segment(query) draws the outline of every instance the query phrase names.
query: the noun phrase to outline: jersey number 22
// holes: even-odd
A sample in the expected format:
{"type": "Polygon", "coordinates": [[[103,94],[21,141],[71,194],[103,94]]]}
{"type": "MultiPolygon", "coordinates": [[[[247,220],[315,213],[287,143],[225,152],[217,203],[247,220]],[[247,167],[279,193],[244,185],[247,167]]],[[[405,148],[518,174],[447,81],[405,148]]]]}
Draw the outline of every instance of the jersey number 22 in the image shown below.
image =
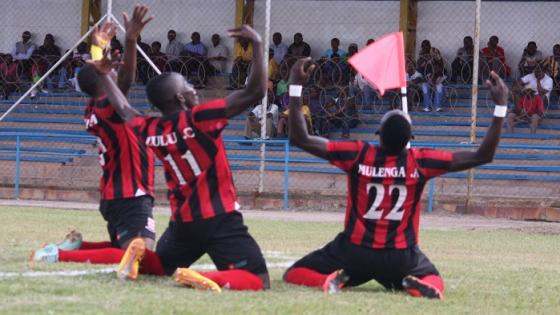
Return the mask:
{"type": "MultiPolygon", "coordinates": [[[[388,188],[388,196],[390,199],[394,192],[398,191],[398,198],[395,204],[383,219],[395,221],[401,221],[404,213],[403,205],[406,199],[407,193],[406,186],[402,185],[390,185],[388,188]]],[[[375,197],[371,206],[367,213],[364,216],[365,219],[377,220],[382,219],[382,214],[384,213],[384,209],[380,208],[379,207],[386,196],[385,195],[385,186],[381,184],[377,183],[369,183],[366,187],[368,195],[373,187],[375,190],[375,197]]]]}

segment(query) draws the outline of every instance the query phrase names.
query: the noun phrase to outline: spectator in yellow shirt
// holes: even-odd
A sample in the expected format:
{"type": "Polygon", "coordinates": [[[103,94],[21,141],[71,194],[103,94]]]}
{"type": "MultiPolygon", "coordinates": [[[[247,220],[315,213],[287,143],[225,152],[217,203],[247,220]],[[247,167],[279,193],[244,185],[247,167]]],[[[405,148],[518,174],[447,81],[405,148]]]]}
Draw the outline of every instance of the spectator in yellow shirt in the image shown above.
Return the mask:
{"type": "Polygon", "coordinates": [[[252,60],[253,54],[253,49],[251,44],[246,40],[240,39],[235,49],[234,59],[234,63],[231,74],[230,79],[230,89],[239,89],[243,87],[248,73],[249,66],[252,60]]]}

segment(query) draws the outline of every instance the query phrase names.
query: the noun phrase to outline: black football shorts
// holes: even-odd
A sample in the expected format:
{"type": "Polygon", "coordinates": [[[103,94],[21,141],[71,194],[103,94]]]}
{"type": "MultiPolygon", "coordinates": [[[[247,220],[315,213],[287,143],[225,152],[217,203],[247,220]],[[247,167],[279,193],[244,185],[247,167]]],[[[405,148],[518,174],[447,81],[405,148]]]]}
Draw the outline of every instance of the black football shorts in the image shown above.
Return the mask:
{"type": "Polygon", "coordinates": [[[151,196],[146,195],[138,197],[118,199],[114,200],[102,200],[100,204],[100,211],[103,217],[107,222],[107,227],[112,245],[115,247],[123,248],[131,239],[139,236],[155,240],[155,222],[153,218],[153,209],[154,201],[151,196]]]}
{"type": "Polygon", "coordinates": [[[440,275],[435,267],[416,245],[403,250],[391,249],[372,249],[353,244],[344,233],[340,233],[335,239],[322,248],[310,253],[294,263],[290,268],[301,267],[309,268],[323,274],[329,274],[342,268],[349,277],[349,279],[344,286],[356,286],[375,279],[387,289],[402,289],[402,279],[409,274],[420,278],[426,275],[440,275]]]}
{"type": "Polygon", "coordinates": [[[248,228],[244,225],[241,213],[234,211],[208,219],[191,222],[170,222],[168,227],[158,241],[156,251],[167,274],[172,274],[179,267],[188,267],[207,252],[218,270],[241,269],[246,270],[254,274],[259,275],[268,273],[265,261],[260,248],[248,231],[248,228]]]}

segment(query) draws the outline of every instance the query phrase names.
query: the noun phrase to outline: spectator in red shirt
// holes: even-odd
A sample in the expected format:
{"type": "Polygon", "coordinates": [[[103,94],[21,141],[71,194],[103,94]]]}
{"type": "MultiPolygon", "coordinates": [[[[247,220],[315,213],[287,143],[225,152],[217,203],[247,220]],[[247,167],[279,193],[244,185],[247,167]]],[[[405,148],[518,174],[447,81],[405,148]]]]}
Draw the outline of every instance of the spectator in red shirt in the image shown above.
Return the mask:
{"type": "Polygon", "coordinates": [[[512,134],[514,126],[518,122],[528,122],[530,126],[530,130],[532,134],[536,133],[537,126],[542,120],[544,115],[545,105],[548,101],[553,84],[552,80],[549,76],[545,74],[546,69],[541,66],[537,66],[534,70],[534,72],[523,77],[515,83],[512,90],[514,99],[515,108],[507,115],[507,131],[512,134]]]}
{"type": "Polygon", "coordinates": [[[490,72],[490,71],[494,71],[503,78],[509,76],[511,72],[511,68],[507,65],[506,61],[505,52],[502,47],[498,46],[499,40],[497,36],[493,35],[490,38],[486,47],[481,50],[481,58],[487,63],[487,67],[484,74],[487,78],[490,72]]]}
{"type": "Polygon", "coordinates": [[[13,59],[12,55],[6,53],[0,61],[4,61],[0,65],[0,81],[2,89],[4,95],[4,99],[8,99],[11,92],[17,91],[17,84],[18,80],[17,75],[17,63],[13,59]]]}

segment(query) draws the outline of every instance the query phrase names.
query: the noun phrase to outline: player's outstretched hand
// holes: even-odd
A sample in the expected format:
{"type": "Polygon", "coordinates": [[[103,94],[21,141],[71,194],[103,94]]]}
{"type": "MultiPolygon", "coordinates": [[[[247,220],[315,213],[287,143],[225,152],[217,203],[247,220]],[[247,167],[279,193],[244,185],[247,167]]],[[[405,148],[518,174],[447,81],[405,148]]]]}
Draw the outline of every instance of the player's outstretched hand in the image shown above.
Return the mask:
{"type": "Polygon", "coordinates": [[[499,77],[500,76],[493,71],[490,74],[490,78],[486,82],[487,87],[490,89],[491,95],[493,100],[496,105],[507,105],[509,93],[509,89],[503,80],[499,77]]]}
{"type": "Polygon", "coordinates": [[[251,27],[247,25],[240,26],[242,27],[227,30],[228,31],[228,35],[233,38],[238,39],[244,39],[248,40],[253,43],[261,43],[262,41],[261,36],[251,27]]]}
{"type": "Polygon", "coordinates": [[[108,45],[110,41],[116,34],[116,25],[112,22],[106,22],[102,24],[104,25],[99,26],[93,30],[90,36],[91,40],[91,44],[99,47],[105,49],[108,45]]]}
{"type": "Polygon", "coordinates": [[[290,84],[305,85],[308,81],[310,76],[315,68],[315,65],[310,57],[305,57],[307,58],[302,58],[297,60],[295,64],[292,67],[289,80],[290,84]]]}
{"type": "Polygon", "coordinates": [[[146,5],[136,5],[134,8],[131,19],[124,11],[123,14],[124,25],[126,32],[126,37],[130,39],[136,40],[141,33],[143,29],[150,21],[154,19],[154,16],[151,16],[145,19],[147,13],[149,9],[146,5]]]}
{"type": "Polygon", "coordinates": [[[91,60],[87,60],[86,62],[95,66],[96,72],[101,75],[110,74],[113,69],[122,63],[120,60],[120,53],[118,50],[111,53],[108,51],[104,54],[102,59],[95,61],[91,60]]]}

